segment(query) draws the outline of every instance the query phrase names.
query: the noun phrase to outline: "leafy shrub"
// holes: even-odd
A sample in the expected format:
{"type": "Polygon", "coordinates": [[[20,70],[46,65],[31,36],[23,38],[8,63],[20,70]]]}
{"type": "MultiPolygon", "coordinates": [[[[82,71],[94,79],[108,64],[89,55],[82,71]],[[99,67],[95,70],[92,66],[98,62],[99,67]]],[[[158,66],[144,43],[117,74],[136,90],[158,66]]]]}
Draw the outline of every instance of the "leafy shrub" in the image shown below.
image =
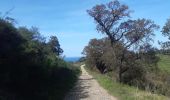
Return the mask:
{"type": "Polygon", "coordinates": [[[60,55],[63,51],[60,47],[59,43],[56,37],[54,36],[47,42],[45,42],[44,38],[41,36],[37,29],[38,28],[34,28],[28,29],[24,27],[17,28],[11,23],[3,19],[0,19],[0,99],[3,100],[51,100],[62,99],[64,95],[74,84],[79,73],[78,69],[76,68],[71,68],[75,66],[70,65],[63,61],[60,57],[60,55]]]}

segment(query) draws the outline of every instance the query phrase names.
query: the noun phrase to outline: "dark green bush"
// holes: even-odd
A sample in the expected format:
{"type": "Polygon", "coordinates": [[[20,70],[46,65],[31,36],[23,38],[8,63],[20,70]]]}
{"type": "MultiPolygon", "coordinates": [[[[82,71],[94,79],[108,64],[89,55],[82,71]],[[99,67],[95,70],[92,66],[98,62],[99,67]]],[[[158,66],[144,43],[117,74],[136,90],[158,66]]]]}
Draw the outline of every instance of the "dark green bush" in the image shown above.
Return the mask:
{"type": "Polygon", "coordinates": [[[61,100],[64,96],[67,91],[73,86],[77,78],[78,73],[79,75],[79,70],[75,68],[72,65],[68,64],[60,58],[60,54],[63,52],[61,48],[57,39],[58,38],[54,38],[48,42],[45,42],[44,38],[39,33],[36,28],[27,29],[26,27],[17,28],[11,23],[5,20],[1,19],[0,20],[0,100],[61,100]],[[53,43],[49,43],[52,41],[53,41],[53,43]],[[57,44],[54,43],[57,42],[57,44]]]}

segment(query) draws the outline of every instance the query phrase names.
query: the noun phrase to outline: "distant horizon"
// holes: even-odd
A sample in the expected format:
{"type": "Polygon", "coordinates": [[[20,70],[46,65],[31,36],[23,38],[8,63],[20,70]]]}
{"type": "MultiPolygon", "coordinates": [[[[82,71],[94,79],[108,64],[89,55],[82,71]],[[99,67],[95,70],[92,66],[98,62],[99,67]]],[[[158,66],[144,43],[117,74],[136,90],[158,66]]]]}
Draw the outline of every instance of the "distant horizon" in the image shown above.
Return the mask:
{"type": "Polygon", "coordinates": [[[64,57],[63,59],[68,62],[74,62],[78,61],[81,57],[64,57]]]}
{"type": "Polygon", "coordinates": [[[69,57],[65,56],[64,58],[80,58],[84,56],[74,56],[76,57],[72,56],[74,57],[69,57]]]}

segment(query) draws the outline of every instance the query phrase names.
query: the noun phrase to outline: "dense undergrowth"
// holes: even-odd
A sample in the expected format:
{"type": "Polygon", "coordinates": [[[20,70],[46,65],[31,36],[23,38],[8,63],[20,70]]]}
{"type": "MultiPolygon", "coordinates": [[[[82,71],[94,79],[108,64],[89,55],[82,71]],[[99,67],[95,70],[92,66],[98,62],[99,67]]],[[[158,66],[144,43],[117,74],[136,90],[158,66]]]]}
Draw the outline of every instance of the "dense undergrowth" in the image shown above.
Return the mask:
{"type": "Polygon", "coordinates": [[[79,74],[79,69],[71,64],[66,63],[60,56],[63,51],[60,47],[59,41],[56,36],[52,36],[48,41],[38,32],[37,28],[33,28],[29,29],[25,27],[17,27],[9,20],[4,19],[0,19],[0,100],[62,100],[67,91],[73,87],[76,81],[79,74]]]}

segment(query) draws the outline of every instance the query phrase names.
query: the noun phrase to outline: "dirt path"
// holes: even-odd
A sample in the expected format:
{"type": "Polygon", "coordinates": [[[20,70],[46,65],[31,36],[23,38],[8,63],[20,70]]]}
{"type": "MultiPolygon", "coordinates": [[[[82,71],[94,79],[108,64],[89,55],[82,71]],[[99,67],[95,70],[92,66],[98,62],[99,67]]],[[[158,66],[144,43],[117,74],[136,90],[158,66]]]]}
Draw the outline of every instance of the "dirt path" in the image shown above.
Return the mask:
{"type": "Polygon", "coordinates": [[[87,73],[87,72],[84,68],[85,65],[81,65],[82,75],[80,76],[78,81],[76,85],[70,93],[66,96],[64,100],[117,100],[116,98],[107,93],[107,91],[101,87],[93,77],[87,73]]]}

